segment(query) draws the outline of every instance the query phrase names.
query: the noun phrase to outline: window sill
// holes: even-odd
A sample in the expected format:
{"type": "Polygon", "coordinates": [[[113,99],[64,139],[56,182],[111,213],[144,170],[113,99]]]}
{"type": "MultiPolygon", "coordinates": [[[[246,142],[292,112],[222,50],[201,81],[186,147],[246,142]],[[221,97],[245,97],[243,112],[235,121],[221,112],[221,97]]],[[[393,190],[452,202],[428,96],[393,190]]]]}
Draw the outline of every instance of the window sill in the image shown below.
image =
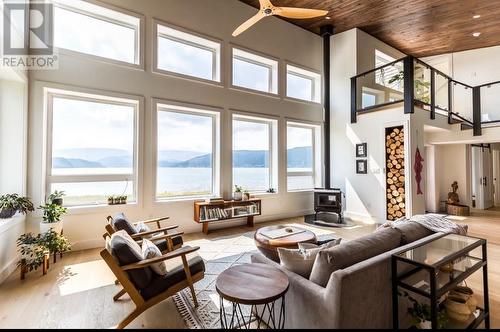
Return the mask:
{"type": "Polygon", "coordinates": [[[95,205],[79,206],[67,207],[67,211],[68,211],[67,215],[76,215],[85,214],[98,213],[107,212],[111,213],[118,212],[122,212],[128,210],[132,208],[136,208],[140,205],[136,202],[129,203],[120,205],[109,205],[107,204],[95,205]]]}
{"type": "Polygon", "coordinates": [[[261,91],[243,87],[236,86],[234,85],[230,85],[230,90],[236,91],[244,93],[251,94],[259,96],[264,96],[269,97],[275,99],[281,100],[281,99],[278,93],[276,93],[261,91]]]}
{"type": "Polygon", "coordinates": [[[129,62],[100,56],[81,52],[60,47],[55,47],[54,45],[55,54],[64,56],[89,61],[115,65],[134,70],[145,71],[145,66],[143,61],[141,59],[140,63],[133,63],[129,62]]]}
{"type": "Polygon", "coordinates": [[[322,102],[318,101],[313,101],[305,100],[297,98],[287,96],[283,98],[286,101],[298,103],[304,104],[312,106],[319,106],[317,107],[323,106],[322,102]]]}
{"type": "Polygon", "coordinates": [[[250,193],[251,195],[251,197],[258,198],[273,198],[279,196],[279,192],[274,193],[260,192],[262,193],[257,192],[255,193],[250,193]]]}
{"type": "Polygon", "coordinates": [[[168,204],[180,202],[192,202],[204,200],[215,197],[217,196],[181,196],[177,197],[167,198],[160,199],[156,198],[155,201],[156,204],[168,204]]]}
{"type": "Polygon", "coordinates": [[[205,84],[210,85],[215,87],[224,88],[224,84],[221,79],[220,81],[215,80],[211,80],[200,78],[195,76],[191,76],[179,73],[169,71],[160,69],[155,67],[152,71],[153,73],[158,75],[177,79],[181,79],[197,83],[205,84]]]}
{"type": "Polygon", "coordinates": [[[287,193],[294,194],[299,194],[301,193],[306,194],[310,194],[314,193],[314,189],[304,189],[300,190],[288,190],[287,193]]]}

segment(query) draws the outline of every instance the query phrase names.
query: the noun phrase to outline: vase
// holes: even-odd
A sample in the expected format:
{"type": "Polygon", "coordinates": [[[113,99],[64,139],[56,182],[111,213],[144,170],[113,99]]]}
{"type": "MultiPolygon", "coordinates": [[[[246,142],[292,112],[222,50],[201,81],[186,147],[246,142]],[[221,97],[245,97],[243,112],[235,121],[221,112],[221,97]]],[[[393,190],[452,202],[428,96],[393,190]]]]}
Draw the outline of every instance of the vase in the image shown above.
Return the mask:
{"type": "Polygon", "coordinates": [[[241,192],[234,192],[233,195],[234,200],[239,201],[241,201],[243,197],[243,193],[241,192]]]}
{"type": "Polygon", "coordinates": [[[245,201],[249,201],[250,199],[250,193],[244,193],[243,196],[242,200],[245,201]]]}
{"type": "Polygon", "coordinates": [[[9,219],[13,217],[17,212],[17,210],[15,209],[4,209],[0,210],[0,219],[9,219]]]}
{"type": "Polygon", "coordinates": [[[61,234],[63,227],[63,222],[62,220],[56,223],[49,223],[41,222],[40,225],[40,234],[44,234],[48,232],[51,228],[52,229],[58,234],[61,234]]]}
{"type": "Polygon", "coordinates": [[[418,328],[421,329],[432,329],[432,322],[430,321],[425,320],[423,321],[418,324],[418,328]]]}

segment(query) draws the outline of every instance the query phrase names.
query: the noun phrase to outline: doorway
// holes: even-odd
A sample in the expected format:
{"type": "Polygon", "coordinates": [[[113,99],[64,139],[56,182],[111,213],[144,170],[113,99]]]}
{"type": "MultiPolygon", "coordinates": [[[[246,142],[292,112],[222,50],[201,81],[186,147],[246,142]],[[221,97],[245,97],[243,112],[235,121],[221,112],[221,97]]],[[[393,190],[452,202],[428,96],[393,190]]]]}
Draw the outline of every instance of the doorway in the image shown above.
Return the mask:
{"type": "MultiPolygon", "coordinates": [[[[472,203],[474,208],[484,210],[494,207],[495,203],[495,194],[494,183],[498,177],[494,177],[494,173],[498,172],[498,161],[496,164],[497,170],[494,172],[494,160],[492,151],[491,144],[472,144],[471,149],[472,162],[471,167],[472,203]]],[[[498,152],[494,155],[498,157],[498,152]]]]}

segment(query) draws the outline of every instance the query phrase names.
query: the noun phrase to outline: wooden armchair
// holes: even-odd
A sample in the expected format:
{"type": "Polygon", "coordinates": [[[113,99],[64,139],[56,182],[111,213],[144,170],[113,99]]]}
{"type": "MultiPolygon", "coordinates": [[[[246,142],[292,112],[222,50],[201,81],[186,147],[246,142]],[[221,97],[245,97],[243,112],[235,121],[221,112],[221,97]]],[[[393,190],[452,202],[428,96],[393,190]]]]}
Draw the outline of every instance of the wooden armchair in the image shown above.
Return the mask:
{"type": "Polygon", "coordinates": [[[119,230],[125,230],[135,241],[142,242],[143,238],[147,238],[156,244],[162,252],[169,252],[182,247],[183,243],[183,237],[182,239],[183,232],[169,232],[177,229],[179,226],[176,225],[164,227],[161,226],[161,221],[169,220],[169,217],[165,217],[131,223],[128,220],[122,212],[114,217],[110,216],[106,217],[108,222],[105,227],[107,234],[110,236],[119,230]],[[158,228],[143,232],[137,233],[136,226],[141,223],[147,225],[154,224],[158,228]],[[156,235],[162,233],[164,235],[156,235]]]}
{"type": "Polygon", "coordinates": [[[137,262],[121,266],[119,260],[107,249],[102,250],[100,254],[103,259],[107,264],[123,287],[124,288],[113,297],[114,301],[118,301],[124,294],[128,294],[134,303],[136,307],[130,314],[116,326],[120,329],[124,328],[147,309],[159,303],[189,286],[193,298],[194,306],[198,308],[198,303],[193,285],[204,278],[204,274],[205,268],[203,260],[198,256],[188,259],[187,255],[197,251],[200,247],[184,247],[168,253],[162,256],[150,259],[137,261],[137,262]],[[153,273],[152,279],[147,285],[143,285],[141,289],[137,287],[132,275],[133,271],[143,271],[150,270],[150,266],[161,261],[173,262],[178,267],[170,269],[166,276],[160,276],[153,273]],[[178,262],[179,258],[182,263],[178,262]]]}

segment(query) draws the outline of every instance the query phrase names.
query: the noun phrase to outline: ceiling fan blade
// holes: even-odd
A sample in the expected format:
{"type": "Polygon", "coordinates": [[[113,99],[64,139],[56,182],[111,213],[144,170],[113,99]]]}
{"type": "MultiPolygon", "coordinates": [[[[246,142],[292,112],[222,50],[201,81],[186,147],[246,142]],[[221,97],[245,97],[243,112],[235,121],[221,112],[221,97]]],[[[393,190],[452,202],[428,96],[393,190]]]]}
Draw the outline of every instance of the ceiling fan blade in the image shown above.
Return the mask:
{"type": "Polygon", "coordinates": [[[260,20],[266,16],[261,12],[263,11],[259,11],[256,15],[251,18],[238,27],[233,33],[232,36],[235,37],[239,35],[244,32],[251,27],[260,20]]]}
{"type": "Polygon", "coordinates": [[[271,4],[270,0],[259,0],[261,10],[263,8],[265,8],[274,7],[272,3],[271,4]]]}
{"type": "Polygon", "coordinates": [[[303,19],[314,18],[324,16],[328,14],[328,11],[324,10],[308,9],[299,8],[283,7],[275,7],[275,15],[283,16],[283,17],[295,19],[303,19]]]}

